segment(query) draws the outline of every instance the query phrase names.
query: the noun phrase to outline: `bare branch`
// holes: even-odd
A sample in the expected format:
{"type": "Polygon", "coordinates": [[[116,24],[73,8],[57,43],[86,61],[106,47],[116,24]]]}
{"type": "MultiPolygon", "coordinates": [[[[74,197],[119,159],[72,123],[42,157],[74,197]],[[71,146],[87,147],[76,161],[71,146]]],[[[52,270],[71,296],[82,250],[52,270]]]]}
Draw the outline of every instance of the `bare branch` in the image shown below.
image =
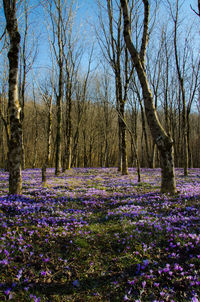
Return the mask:
{"type": "Polygon", "coordinates": [[[200,17],[200,0],[198,0],[198,12],[194,10],[192,6],[190,4],[190,7],[195,14],[200,17]]]}

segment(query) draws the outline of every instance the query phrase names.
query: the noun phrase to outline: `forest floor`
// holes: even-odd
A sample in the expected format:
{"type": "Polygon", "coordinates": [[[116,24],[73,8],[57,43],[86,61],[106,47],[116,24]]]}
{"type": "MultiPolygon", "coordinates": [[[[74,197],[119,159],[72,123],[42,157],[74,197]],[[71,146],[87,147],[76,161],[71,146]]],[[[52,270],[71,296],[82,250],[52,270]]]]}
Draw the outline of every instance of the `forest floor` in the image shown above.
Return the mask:
{"type": "Polygon", "coordinates": [[[55,177],[53,168],[47,170],[47,183],[43,187],[41,183],[41,170],[37,169],[23,171],[23,196],[8,196],[8,174],[0,170],[0,301],[69,301],[116,301],[159,302],[164,301],[195,302],[199,301],[200,295],[200,178],[200,169],[189,169],[189,177],[183,177],[183,169],[176,169],[177,188],[179,192],[173,196],[160,193],[160,169],[142,169],[142,182],[137,184],[136,169],[129,169],[129,176],[121,176],[115,168],[92,168],[84,169],[78,168],[67,171],[59,177],[55,177]]]}

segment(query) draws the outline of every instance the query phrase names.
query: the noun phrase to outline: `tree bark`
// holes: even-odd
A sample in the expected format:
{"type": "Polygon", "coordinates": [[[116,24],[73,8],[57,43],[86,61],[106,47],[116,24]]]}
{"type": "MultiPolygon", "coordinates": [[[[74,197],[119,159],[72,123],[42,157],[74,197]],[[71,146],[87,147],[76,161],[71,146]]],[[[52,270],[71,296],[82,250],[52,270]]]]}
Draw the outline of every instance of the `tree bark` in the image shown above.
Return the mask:
{"type": "Polygon", "coordinates": [[[18,68],[19,56],[20,38],[20,34],[18,30],[18,26],[16,14],[16,1],[10,1],[4,0],[3,3],[4,7],[4,11],[6,19],[6,27],[9,35],[10,41],[10,48],[8,53],[9,65],[9,88],[8,105],[9,109],[10,129],[9,152],[9,194],[21,194],[22,192],[21,162],[22,132],[20,117],[20,105],[18,99],[18,68]]]}
{"type": "Polygon", "coordinates": [[[42,168],[42,183],[45,184],[46,182],[46,164],[44,164],[42,168]]]}

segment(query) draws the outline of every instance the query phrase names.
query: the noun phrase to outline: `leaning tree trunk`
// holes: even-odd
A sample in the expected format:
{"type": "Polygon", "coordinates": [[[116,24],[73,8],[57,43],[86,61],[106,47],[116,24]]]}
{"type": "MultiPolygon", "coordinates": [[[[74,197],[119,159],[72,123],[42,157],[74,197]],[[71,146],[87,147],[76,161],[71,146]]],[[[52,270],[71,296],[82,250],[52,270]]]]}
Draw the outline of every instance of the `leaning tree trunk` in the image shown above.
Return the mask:
{"type": "Polygon", "coordinates": [[[20,107],[18,99],[18,67],[19,55],[20,39],[20,35],[18,31],[18,27],[16,13],[16,7],[15,2],[10,4],[7,0],[3,1],[5,15],[7,24],[6,27],[9,35],[10,41],[10,48],[8,53],[9,65],[9,91],[8,102],[10,125],[10,129],[9,152],[9,194],[21,194],[22,190],[21,164],[21,149],[22,133],[22,129],[20,119],[20,107]]]}
{"type": "Polygon", "coordinates": [[[165,193],[166,192],[172,193],[172,194],[176,192],[175,172],[174,165],[174,159],[173,142],[172,138],[168,135],[160,124],[154,104],[152,92],[151,92],[147,78],[145,70],[145,56],[148,39],[149,8],[148,0],[143,0],[145,13],[144,18],[144,25],[142,42],[140,54],[136,49],[132,41],[131,36],[131,30],[129,13],[127,0],[120,0],[123,11],[124,21],[124,36],[126,44],[131,56],[136,69],[137,74],[142,88],[145,110],[146,115],[147,119],[154,142],[156,143],[160,152],[162,180],[161,181],[161,192],[165,193]]]}

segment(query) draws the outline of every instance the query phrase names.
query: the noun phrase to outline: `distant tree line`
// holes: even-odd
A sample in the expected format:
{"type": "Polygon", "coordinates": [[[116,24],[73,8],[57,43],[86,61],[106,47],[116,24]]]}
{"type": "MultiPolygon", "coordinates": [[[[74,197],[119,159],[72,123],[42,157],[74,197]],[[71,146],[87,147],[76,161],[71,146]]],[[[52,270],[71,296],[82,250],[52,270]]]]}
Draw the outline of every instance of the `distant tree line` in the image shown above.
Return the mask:
{"type": "MultiPolygon", "coordinates": [[[[118,161],[118,115],[116,109],[103,96],[99,97],[99,91],[97,91],[97,99],[87,99],[83,102],[79,100],[72,100],[72,154],[71,167],[117,167],[118,161]]],[[[46,144],[48,137],[48,105],[44,95],[40,103],[36,103],[32,100],[26,101],[24,111],[24,122],[23,127],[25,156],[25,168],[41,168],[45,160],[46,144]]],[[[141,110],[137,103],[132,103],[125,113],[126,122],[128,127],[136,138],[138,151],[141,167],[153,168],[160,167],[160,160],[158,151],[153,142],[147,124],[146,118],[142,116],[141,110]]],[[[200,118],[199,113],[195,112],[190,114],[190,129],[189,168],[195,168],[200,167],[200,142],[199,138],[200,128],[200,118]]],[[[170,113],[170,123],[175,143],[175,167],[184,167],[182,126],[180,112],[179,108],[175,106],[175,110],[170,113]]],[[[52,114],[52,121],[51,150],[49,156],[49,167],[55,167],[56,145],[56,105],[53,103],[52,114]]],[[[5,128],[2,122],[0,124],[2,136],[0,147],[0,168],[7,169],[8,149],[5,128]]],[[[129,132],[127,134],[127,158],[129,167],[136,167],[136,156],[131,136],[129,132]]],[[[64,130],[62,130],[62,157],[64,157],[67,138],[64,130]]],[[[165,122],[165,113],[163,108],[158,111],[161,121],[165,122]]],[[[63,113],[66,109],[66,104],[63,102],[63,113]]],[[[64,159],[62,163],[64,170],[64,159]]],[[[64,123],[65,126],[65,117],[63,117],[64,123]]]]}

